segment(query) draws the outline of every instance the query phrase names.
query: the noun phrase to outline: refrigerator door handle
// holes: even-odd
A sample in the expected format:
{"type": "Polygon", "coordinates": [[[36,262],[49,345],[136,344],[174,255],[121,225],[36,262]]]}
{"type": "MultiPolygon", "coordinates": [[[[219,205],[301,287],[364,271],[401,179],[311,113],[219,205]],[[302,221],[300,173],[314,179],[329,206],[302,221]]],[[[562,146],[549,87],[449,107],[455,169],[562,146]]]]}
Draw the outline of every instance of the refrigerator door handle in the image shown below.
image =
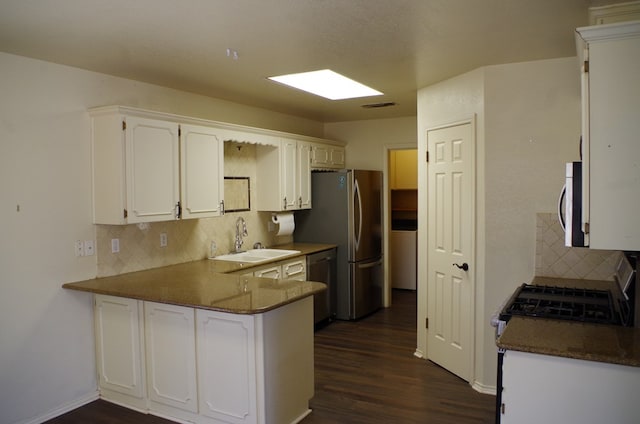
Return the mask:
{"type": "Polygon", "coordinates": [[[383,259],[380,259],[377,261],[364,264],[358,264],[358,268],[360,269],[364,269],[371,268],[381,265],[383,261],[383,259]]]}
{"type": "Polygon", "coordinates": [[[356,225],[357,227],[357,231],[354,235],[355,251],[358,251],[362,233],[362,201],[360,193],[359,185],[357,180],[355,180],[354,185],[354,200],[357,199],[358,209],[358,221],[356,225]]]}

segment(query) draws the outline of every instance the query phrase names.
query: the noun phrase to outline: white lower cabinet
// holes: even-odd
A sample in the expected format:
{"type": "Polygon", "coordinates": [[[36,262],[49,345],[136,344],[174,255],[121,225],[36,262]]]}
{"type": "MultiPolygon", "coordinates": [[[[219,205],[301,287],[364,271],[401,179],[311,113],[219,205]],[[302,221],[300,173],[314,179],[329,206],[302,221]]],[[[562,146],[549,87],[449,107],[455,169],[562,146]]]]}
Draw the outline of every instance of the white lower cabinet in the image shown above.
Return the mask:
{"type": "Polygon", "coordinates": [[[505,353],[503,367],[502,424],[577,423],[599,423],[638,424],[638,394],[640,390],[640,368],[606,363],[537,354],[509,350],[505,353]]]}
{"type": "Polygon", "coordinates": [[[124,403],[139,409],[146,409],[146,399],[144,349],[142,335],[144,331],[142,311],[142,302],[133,299],[102,295],[96,295],[94,302],[95,306],[94,315],[96,346],[96,362],[98,374],[98,383],[103,398],[119,403],[124,403]]]}
{"type": "Polygon", "coordinates": [[[290,423],[298,422],[310,413],[308,403],[314,394],[313,359],[313,297],[308,297],[261,314],[249,315],[229,313],[95,294],[95,314],[97,365],[99,374],[99,390],[102,398],[134,409],[165,417],[202,424],[249,423],[253,424],[290,423]]]}
{"type": "Polygon", "coordinates": [[[197,319],[198,385],[200,397],[199,404],[200,414],[227,423],[255,423],[260,422],[257,418],[257,389],[254,317],[250,315],[238,315],[197,309],[196,314],[197,319]]]}
{"type": "Polygon", "coordinates": [[[306,256],[302,256],[293,259],[285,260],[254,268],[253,273],[247,273],[242,275],[252,275],[256,277],[260,277],[278,279],[286,279],[304,281],[306,280],[306,256]]]}
{"type": "Polygon", "coordinates": [[[280,264],[282,269],[281,279],[289,279],[293,280],[306,281],[306,256],[302,256],[291,260],[286,261],[282,261],[280,264]]]}
{"type": "Polygon", "coordinates": [[[196,413],[198,408],[196,369],[195,312],[193,308],[150,302],[144,302],[147,383],[150,410],[157,410],[164,413],[169,412],[166,407],[175,408],[196,413]]]}

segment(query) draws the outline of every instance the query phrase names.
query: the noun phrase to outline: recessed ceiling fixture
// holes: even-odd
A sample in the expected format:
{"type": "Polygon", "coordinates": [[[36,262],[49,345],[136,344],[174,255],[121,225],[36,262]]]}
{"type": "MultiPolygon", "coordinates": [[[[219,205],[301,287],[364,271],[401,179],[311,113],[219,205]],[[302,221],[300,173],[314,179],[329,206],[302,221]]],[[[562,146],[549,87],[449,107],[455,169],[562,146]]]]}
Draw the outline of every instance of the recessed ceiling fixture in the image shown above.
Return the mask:
{"type": "Polygon", "coordinates": [[[382,93],[328,69],[323,70],[269,77],[269,79],[313,94],[324,97],[331,100],[338,100],[362,97],[382,95],[382,93]]]}

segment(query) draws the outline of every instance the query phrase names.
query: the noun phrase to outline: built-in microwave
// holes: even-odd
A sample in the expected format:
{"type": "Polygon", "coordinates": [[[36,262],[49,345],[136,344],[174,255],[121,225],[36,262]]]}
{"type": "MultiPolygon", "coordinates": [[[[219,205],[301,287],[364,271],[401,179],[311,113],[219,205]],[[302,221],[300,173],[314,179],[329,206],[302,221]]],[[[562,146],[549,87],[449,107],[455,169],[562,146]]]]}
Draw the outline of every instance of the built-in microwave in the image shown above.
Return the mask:
{"type": "Polygon", "coordinates": [[[585,247],[589,245],[585,243],[585,234],[582,230],[582,162],[571,162],[566,164],[565,184],[560,195],[558,203],[558,216],[562,227],[565,232],[565,246],[585,247]]]}

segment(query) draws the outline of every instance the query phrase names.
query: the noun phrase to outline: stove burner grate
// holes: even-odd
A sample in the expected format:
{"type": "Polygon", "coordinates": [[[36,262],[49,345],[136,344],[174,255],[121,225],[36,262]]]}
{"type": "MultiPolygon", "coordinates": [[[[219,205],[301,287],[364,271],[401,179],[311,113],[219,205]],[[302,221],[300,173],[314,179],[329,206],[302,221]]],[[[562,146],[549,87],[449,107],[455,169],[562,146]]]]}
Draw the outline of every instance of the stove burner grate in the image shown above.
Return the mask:
{"type": "Polygon", "coordinates": [[[514,294],[503,310],[502,316],[507,319],[512,316],[536,317],[619,325],[620,319],[613,306],[613,299],[611,293],[606,290],[560,287],[552,286],[530,285],[523,284],[514,294]]]}

